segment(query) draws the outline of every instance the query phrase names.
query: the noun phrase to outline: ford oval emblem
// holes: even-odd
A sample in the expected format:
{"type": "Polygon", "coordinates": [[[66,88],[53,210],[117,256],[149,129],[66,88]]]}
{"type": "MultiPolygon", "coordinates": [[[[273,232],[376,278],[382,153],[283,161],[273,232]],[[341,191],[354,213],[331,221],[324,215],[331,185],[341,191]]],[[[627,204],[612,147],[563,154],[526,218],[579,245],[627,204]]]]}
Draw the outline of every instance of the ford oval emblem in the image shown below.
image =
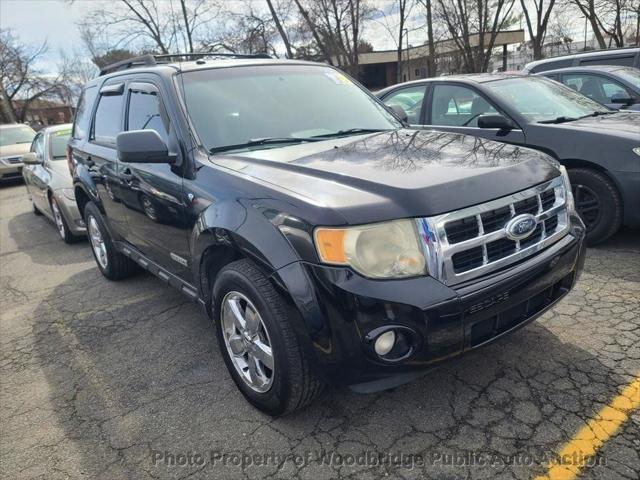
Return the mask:
{"type": "Polygon", "coordinates": [[[507,237],[513,240],[521,240],[530,236],[537,227],[537,222],[534,216],[530,214],[523,214],[515,217],[507,223],[505,228],[507,237]]]}

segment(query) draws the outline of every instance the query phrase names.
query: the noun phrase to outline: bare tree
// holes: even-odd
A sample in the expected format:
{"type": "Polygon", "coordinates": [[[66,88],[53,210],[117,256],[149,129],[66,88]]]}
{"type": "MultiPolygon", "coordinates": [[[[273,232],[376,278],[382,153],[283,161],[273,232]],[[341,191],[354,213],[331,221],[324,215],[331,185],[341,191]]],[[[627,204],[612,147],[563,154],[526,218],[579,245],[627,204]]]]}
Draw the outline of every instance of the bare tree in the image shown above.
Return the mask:
{"type": "Polygon", "coordinates": [[[274,40],[278,35],[278,30],[271,13],[264,9],[256,9],[254,2],[248,1],[243,4],[243,9],[237,12],[228,12],[225,31],[219,32],[212,32],[212,36],[202,41],[205,50],[212,51],[222,50],[234,53],[246,53],[250,54],[261,53],[276,55],[274,40]]]}
{"type": "Polygon", "coordinates": [[[422,0],[426,13],[426,19],[427,37],[429,54],[428,61],[428,77],[435,77],[437,74],[437,57],[434,33],[432,0],[422,0]]]}
{"type": "MultiPolygon", "coordinates": [[[[79,25],[84,43],[94,57],[108,50],[121,49],[155,51],[162,54],[173,53],[177,51],[194,52],[198,46],[198,38],[205,35],[204,31],[209,29],[210,24],[221,12],[219,0],[176,0],[175,5],[171,2],[159,2],[151,0],[114,0],[101,3],[81,20],[79,25]]],[[[76,0],[68,0],[72,3],[76,0]]]]}
{"type": "Polygon", "coordinates": [[[483,72],[487,70],[497,36],[500,31],[514,23],[513,8],[516,0],[438,0],[438,15],[444,22],[452,39],[461,53],[463,64],[463,69],[467,72],[483,72]]]}
{"type": "Polygon", "coordinates": [[[528,31],[532,46],[534,59],[537,60],[543,57],[542,49],[544,42],[551,14],[557,1],[555,0],[550,0],[545,4],[545,0],[520,0],[523,13],[525,18],[528,31]],[[530,8],[530,4],[533,4],[533,8],[530,8]]]}
{"type": "Polygon", "coordinates": [[[570,0],[572,2],[589,23],[599,47],[603,49],[610,47],[612,43],[615,47],[620,47],[624,46],[624,37],[623,12],[628,11],[636,0],[570,0]],[[607,43],[607,36],[611,39],[607,43]]]}
{"type": "Polygon", "coordinates": [[[403,48],[409,46],[405,44],[409,29],[407,26],[407,21],[417,3],[413,0],[396,0],[389,5],[384,5],[386,7],[377,11],[382,20],[377,22],[389,33],[391,38],[393,38],[396,45],[396,51],[397,63],[396,72],[397,76],[396,80],[398,83],[402,81],[402,75],[404,59],[403,58],[403,48]]]}
{"type": "Polygon", "coordinates": [[[288,35],[285,30],[282,22],[278,13],[275,8],[272,0],[266,0],[268,7],[274,23],[283,42],[286,50],[286,54],[287,58],[293,58],[294,56],[292,46],[288,35]]]}
{"type": "Polygon", "coordinates": [[[306,24],[325,60],[330,63],[336,64],[356,75],[358,68],[358,51],[361,41],[362,25],[372,10],[366,0],[314,0],[303,2],[303,0],[294,0],[300,14],[306,24]]]}
{"type": "Polygon", "coordinates": [[[44,75],[35,65],[47,51],[47,46],[46,42],[37,47],[31,47],[21,42],[18,37],[14,35],[12,30],[0,30],[0,75],[1,105],[2,122],[25,121],[26,114],[30,105],[37,100],[60,96],[66,84],[65,79],[61,73],[54,77],[44,75]]]}

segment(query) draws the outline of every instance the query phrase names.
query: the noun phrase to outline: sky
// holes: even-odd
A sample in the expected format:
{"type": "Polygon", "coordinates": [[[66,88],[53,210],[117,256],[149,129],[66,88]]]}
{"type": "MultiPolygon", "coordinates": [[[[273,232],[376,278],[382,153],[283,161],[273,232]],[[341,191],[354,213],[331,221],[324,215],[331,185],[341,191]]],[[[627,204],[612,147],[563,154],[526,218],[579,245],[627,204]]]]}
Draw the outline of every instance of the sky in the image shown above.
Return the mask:
{"type": "Polygon", "coordinates": [[[73,4],[69,4],[61,0],[0,0],[0,27],[5,28],[11,28],[20,38],[22,42],[34,46],[39,46],[46,40],[49,48],[48,61],[42,62],[41,68],[48,70],[53,66],[54,69],[58,53],[61,49],[68,51],[79,48],[81,44],[79,32],[75,24],[90,6],[92,0],[78,0],[73,4]]]}
{"type": "MultiPolygon", "coordinates": [[[[99,4],[100,0],[76,0],[72,2],[61,0],[0,0],[0,27],[13,29],[23,42],[35,46],[39,46],[46,40],[49,48],[48,54],[38,66],[41,70],[51,73],[56,70],[60,49],[69,52],[82,50],[82,44],[76,23],[88,12],[99,4]]],[[[378,18],[378,22],[371,22],[366,25],[364,37],[371,42],[376,50],[395,49],[395,43],[378,18]]],[[[423,29],[411,31],[409,35],[409,43],[413,45],[423,44],[426,34],[423,29]]],[[[378,8],[389,13],[390,7],[396,3],[389,0],[374,0],[378,8]]],[[[234,0],[229,0],[229,5],[233,4],[234,0]]],[[[393,25],[393,19],[388,21],[393,25]]]]}

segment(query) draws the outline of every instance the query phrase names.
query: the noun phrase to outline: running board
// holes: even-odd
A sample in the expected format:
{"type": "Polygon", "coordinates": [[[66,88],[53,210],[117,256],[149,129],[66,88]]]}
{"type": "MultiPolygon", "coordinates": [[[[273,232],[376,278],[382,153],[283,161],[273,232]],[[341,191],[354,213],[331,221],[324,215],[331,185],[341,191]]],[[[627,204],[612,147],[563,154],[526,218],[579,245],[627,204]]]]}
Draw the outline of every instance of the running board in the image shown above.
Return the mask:
{"type": "Polygon", "coordinates": [[[138,265],[156,276],[161,280],[179,290],[194,302],[203,303],[198,294],[197,289],[170,272],[164,269],[127,243],[119,241],[114,242],[116,250],[120,252],[137,263],[138,265]]]}

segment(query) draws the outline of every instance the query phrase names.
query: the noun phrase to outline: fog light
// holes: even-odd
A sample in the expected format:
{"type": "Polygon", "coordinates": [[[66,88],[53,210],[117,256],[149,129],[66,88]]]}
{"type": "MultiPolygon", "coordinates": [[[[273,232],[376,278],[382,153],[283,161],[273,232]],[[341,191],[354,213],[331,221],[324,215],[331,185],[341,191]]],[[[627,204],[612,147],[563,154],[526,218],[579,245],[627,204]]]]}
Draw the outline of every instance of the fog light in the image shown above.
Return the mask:
{"type": "Polygon", "coordinates": [[[390,330],[380,335],[375,341],[374,347],[375,352],[380,356],[387,355],[391,351],[394,346],[396,340],[396,336],[394,330],[390,330]]]}

